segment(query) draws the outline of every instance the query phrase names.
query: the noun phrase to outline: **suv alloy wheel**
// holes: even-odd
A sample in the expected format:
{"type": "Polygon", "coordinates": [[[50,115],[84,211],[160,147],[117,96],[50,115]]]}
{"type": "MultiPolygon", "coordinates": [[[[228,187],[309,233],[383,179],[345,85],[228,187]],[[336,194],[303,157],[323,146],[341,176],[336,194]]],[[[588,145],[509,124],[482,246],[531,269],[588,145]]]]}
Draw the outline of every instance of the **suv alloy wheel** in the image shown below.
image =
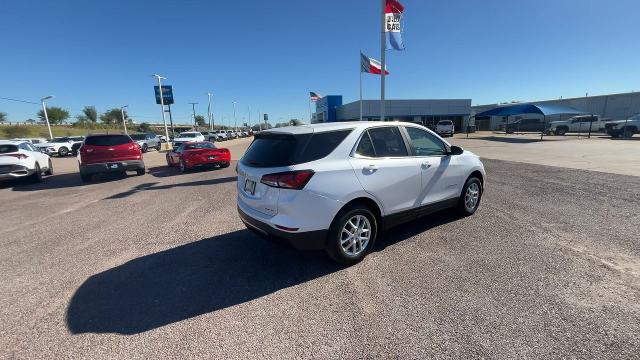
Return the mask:
{"type": "Polygon", "coordinates": [[[329,230],[326,247],[326,252],[333,260],[347,265],[351,265],[360,261],[370,252],[374,245],[378,232],[378,223],[375,216],[368,207],[360,204],[355,204],[340,211],[334,220],[329,230]]]}
{"type": "Polygon", "coordinates": [[[473,176],[466,181],[459,199],[458,206],[458,211],[461,215],[465,216],[469,216],[475,213],[480,203],[482,195],[482,183],[477,177],[473,176]]]}

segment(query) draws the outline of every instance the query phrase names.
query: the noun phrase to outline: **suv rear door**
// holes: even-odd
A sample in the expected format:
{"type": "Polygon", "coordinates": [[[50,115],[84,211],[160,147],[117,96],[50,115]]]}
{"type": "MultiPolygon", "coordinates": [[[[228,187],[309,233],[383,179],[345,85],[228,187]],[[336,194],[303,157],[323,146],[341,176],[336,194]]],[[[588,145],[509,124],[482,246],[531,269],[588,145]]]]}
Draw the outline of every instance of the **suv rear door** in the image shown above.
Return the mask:
{"type": "Polygon", "coordinates": [[[380,126],[370,128],[363,133],[350,160],[356,176],[366,192],[375,197],[383,206],[386,215],[413,208],[418,205],[417,200],[421,184],[420,169],[415,159],[409,157],[409,151],[398,126],[380,126]]]}
{"type": "Polygon", "coordinates": [[[112,162],[132,160],[141,160],[141,153],[139,148],[128,135],[113,134],[115,135],[100,135],[90,136],[86,138],[84,144],[81,148],[81,162],[86,164],[112,162]]]}
{"type": "MultiPolygon", "coordinates": [[[[262,175],[287,171],[293,162],[293,156],[296,150],[305,139],[300,135],[266,133],[253,141],[238,165],[237,171],[238,175],[237,188],[239,200],[252,209],[269,216],[275,216],[277,212],[278,198],[280,189],[261,183],[262,175]]],[[[309,136],[312,134],[304,134],[309,136]]]]}

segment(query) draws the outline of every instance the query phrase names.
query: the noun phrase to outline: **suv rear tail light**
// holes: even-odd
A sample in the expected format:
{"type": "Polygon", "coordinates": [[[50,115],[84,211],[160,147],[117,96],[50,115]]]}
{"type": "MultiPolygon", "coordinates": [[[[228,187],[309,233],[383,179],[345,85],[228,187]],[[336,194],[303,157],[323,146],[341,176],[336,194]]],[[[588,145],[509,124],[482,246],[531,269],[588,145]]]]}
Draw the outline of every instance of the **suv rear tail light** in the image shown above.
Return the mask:
{"type": "Polygon", "coordinates": [[[301,170],[299,171],[294,171],[270,174],[265,175],[260,179],[261,183],[272,187],[299,190],[303,189],[304,187],[309,181],[314,174],[313,170],[301,170]]]}
{"type": "Polygon", "coordinates": [[[28,158],[28,156],[24,154],[20,153],[16,153],[18,154],[3,154],[3,156],[9,156],[14,157],[20,159],[24,159],[28,158]]]}

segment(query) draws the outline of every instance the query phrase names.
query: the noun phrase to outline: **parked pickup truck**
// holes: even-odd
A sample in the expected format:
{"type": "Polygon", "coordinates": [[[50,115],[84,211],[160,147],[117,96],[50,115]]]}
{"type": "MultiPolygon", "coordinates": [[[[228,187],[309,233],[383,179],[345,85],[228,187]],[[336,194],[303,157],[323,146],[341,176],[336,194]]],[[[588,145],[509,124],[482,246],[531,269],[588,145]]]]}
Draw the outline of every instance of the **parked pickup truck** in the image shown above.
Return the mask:
{"type": "Polygon", "coordinates": [[[615,138],[620,137],[627,138],[631,138],[635,134],[640,132],[640,114],[638,114],[633,116],[626,120],[609,121],[605,126],[606,133],[615,138]]]}
{"type": "Polygon", "coordinates": [[[556,135],[562,136],[569,132],[604,132],[606,123],[612,119],[608,119],[602,118],[598,115],[583,115],[579,116],[575,116],[567,120],[551,122],[548,131],[556,135]]]}
{"type": "Polygon", "coordinates": [[[454,125],[452,121],[450,120],[441,120],[437,123],[435,131],[438,135],[445,137],[443,136],[453,136],[454,134],[454,125]]]}

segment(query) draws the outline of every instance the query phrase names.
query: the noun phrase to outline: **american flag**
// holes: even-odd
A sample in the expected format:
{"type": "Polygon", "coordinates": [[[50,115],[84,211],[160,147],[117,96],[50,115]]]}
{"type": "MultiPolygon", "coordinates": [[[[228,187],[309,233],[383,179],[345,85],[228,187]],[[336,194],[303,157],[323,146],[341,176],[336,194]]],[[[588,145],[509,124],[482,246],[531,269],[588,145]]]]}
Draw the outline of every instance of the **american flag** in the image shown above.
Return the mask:
{"type": "Polygon", "coordinates": [[[318,93],[314,92],[310,92],[310,100],[314,102],[319,101],[317,100],[321,99],[321,97],[318,93]]]}

